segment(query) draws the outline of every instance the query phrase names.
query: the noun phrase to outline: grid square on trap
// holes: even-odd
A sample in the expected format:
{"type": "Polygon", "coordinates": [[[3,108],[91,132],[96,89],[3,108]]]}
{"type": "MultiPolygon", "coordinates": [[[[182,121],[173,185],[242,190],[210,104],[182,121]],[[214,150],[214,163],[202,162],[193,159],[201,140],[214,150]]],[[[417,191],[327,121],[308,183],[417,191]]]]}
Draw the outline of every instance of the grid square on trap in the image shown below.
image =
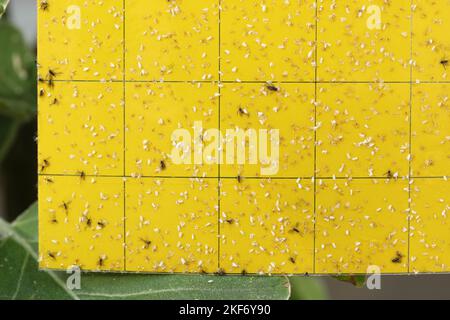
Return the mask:
{"type": "MultiPolygon", "coordinates": [[[[39,247],[41,268],[64,269],[75,264],[84,270],[165,273],[295,274],[364,274],[369,266],[378,266],[381,272],[398,274],[450,272],[450,224],[447,216],[449,188],[447,177],[450,166],[448,81],[447,74],[450,45],[446,32],[449,23],[450,1],[420,0],[383,1],[267,0],[150,1],[138,0],[49,0],[45,10],[38,6],[39,115],[39,247]],[[280,129],[278,169],[271,175],[262,174],[263,163],[249,163],[250,153],[243,154],[244,163],[234,164],[224,161],[232,146],[227,129],[280,129]],[[217,151],[208,159],[195,147],[197,142],[212,142],[217,151]],[[185,128],[193,143],[180,146],[172,132],[185,128]],[[172,151],[176,145],[187,162],[175,164],[172,151]],[[220,134],[215,141],[207,132],[216,128],[220,134]]],[[[248,148],[249,138],[241,147],[248,148]]]]}

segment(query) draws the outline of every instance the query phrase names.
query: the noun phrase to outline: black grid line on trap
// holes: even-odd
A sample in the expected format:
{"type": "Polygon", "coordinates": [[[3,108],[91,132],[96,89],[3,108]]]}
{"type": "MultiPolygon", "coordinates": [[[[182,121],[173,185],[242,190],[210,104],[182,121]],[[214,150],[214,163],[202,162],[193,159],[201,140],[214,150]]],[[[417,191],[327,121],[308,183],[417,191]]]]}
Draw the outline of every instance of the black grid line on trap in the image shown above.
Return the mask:
{"type": "MultiPolygon", "coordinates": [[[[221,91],[222,71],[222,54],[221,50],[222,30],[222,17],[221,13],[222,9],[222,0],[218,0],[218,59],[218,77],[219,81],[218,86],[218,91],[219,95],[218,100],[218,125],[219,133],[221,130],[221,98],[222,89],[221,91]]],[[[221,219],[222,214],[221,211],[221,166],[220,161],[217,162],[218,170],[217,203],[217,266],[218,270],[221,270],[221,219]]],[[[222,151],[221,146],[221,142],[219,139],[218,144],[218,154],[220,160],[222,151]]]]}
{"type": "MultiPolygon", "coordinates": [[[[123,16],[122,37],[123,45],[122,60],[123,70],[122,68],[123,76],[123,80],[122,78],[123,86],[123,175],[126,176],[126,124],[126,0],[122,0],[123,12],[123,16]]],[[[126,192],[126,182],[124,179],[123,184],[123,233],[124,241],[123,245],[124,265],[124,270],[127,271],[127,225],[126,192]]]]}
{"type": "Polygon", "coordinates": [[[314,26],[315,30],[315,36],[314,44],[315,48],[314,53],[314,153],[313,190],[314,194],[313,203],[313,252],[312,257],[313,273],[317,272],[316,271],[316,236],[317,228],[316,230],[317,220],[317,176],[316,178],[317,170],[317,108],[318,94],[317,92],[318,86],[317,82],[318,78],[318,0],[315,0],[315,12],[314,16],[315,22],[314,26]]]}
{"type": "Polygon", "coordinates": [[[411,270],[411,259],[410,255],[411,249],[410,241],[411,235],[411,192],[412,184],[411,186],[412,166],[412,114],[413,92],[413,66],[411,62],[413,61],[413,10],[414,0],[411,0],[410,3],[410,74],[409,97],[410,101],[409,102],[409,146],[408,173],[408,225],[407,256],[407,262],[408,274],[411,270]]]}
{"type": "MultiPolygon", "coordinates": [[[[408,176],[395,178],[391,178],[384,176],[349,176],[344,177],[322,176],[290,176],[286,177],[268,176],[240,176],[241,180],[293,180],[312,180],[316,178],[317,181],[324,180],[344,180],[348,181],[355,180],[400,180],[408,180],[408,176]]],[[[142,175],[138,176],[126,175],[90,174],[84,174],[83,177],[96,178],[115,178],[138,179],[144,178],[163,179],[188,179],[192,180],[225,179],[230,179],[237,180],[239,176],[173,176],[151,175],[142,175]]],[[[37,175],[44,177],[80,177],[80,175],[75,173],[71,174],[45,173],[40,173],[37,175]]],[[[411,180],[418,179],[434,179],[447,180],[448,176],[410,176],[411,180]]]]}
{"type": "MultiPolygon", "coordinates": [[[[52,82],[63,82],[80,83],[84,82],[91,83],[142,83],[160,84],[169,83],[206,84],[265,84],[269,83],[278,84],[410,84],[412,80],[382,81],[384,80],[362,81],[347,81],[343,80],[337,81],[327,81],[323,80],[311,81],[297,81],[269,80],[265,81],[251,80],[234,81],[226,80],[126,80],[128,79],[123,80],[91,79],[56,79],[52,82]]],[[[430,81],[417,79],[412,81],[412,83],[417,85],[424,84],[450,84],[450,81],[430,81]]]]}

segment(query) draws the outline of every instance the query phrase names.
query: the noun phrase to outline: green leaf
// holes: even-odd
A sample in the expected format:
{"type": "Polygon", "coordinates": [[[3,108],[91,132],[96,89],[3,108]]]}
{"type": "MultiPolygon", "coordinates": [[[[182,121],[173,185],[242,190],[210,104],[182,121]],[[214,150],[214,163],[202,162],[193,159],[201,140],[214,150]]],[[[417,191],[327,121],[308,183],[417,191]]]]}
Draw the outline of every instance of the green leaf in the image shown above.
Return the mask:
{"type": "Polygon", "coordinates": [[[0,163],[3,161],[9,149],[14,141],[20,126],[20,122],[0,115],[0,163]]]}
{"type": "Polygon", "coordinates": [[[100,276],[91,274],[82,278],[84,288],[77,294],[83,299],[198,299],[202,300],[215,299],[232,299],[241,300],[250,299],[254,300],[285,299],[289,299],[289,283],[286,277],[253,277],[231,276],[181,275],[105,275],[100,276]]]}
{"type": "Polygon", "coordinates": [[[0,299],[206,299],[288,299],[290,295],[290,285],[287,277],[253,277],[231,276],[195,275],[154,275],[132,274],[94,273],[83,273],[81,277],[81,290],[70,291],[65,285],[67,276],[65,272],[43,271],[38,271],[37,236],[37,206],[35,203],[11,225],[0,219],[0,299]]]}
{"type": "Polygon", "coordinates": [[[365,285],[366,279],[366,277],[361,275],[351,275],[347,276],[338,276],[332,277],[340,281],[349,283],[359,288],[361,288],[365,285]]]}
{"type": "Polygon", "coordinates": [[[0,51],[0,114],[8,116],[22,121],[30,119],[36,113],[36,102],[37,98],[36,89],[36,72],[35,58],[26,44],[19,30],[6,21],[0,21],[0,41],[2,48],[0,51]]]}
{"type": "Polygon", "coordinates": [[[297,276],[293,277],[290,277],[291,289],[291,300],[319,300],[328,299],[327,291],[322,279],[311,277],[301,276],[297,276]]]}
{"type": "Polygon", "coordinates": [[[37,203],[35,203],[25,211],[14,221],[12,225],[17,234],[27,242],[32,247],[34,252],[38,253],[38,245],[37,247],[38,239],[38,226],[37,203]]]}
{"type": "Polygon", "coordinates": [[[9,0],[0,0],[0,18],[1,18],[6,10],[6,8],[9,2],[9,0]]]}

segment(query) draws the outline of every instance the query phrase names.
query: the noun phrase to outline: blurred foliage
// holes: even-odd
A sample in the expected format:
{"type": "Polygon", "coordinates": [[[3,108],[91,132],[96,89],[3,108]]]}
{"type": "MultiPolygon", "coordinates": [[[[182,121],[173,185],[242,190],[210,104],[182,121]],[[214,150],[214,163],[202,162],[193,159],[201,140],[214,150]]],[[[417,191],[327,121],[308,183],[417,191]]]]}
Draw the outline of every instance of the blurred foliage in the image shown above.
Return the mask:
{"type": "Polygon", "coordinates": [[[360,288],[364,287],[364,286],[366,282],[366,276],[360,275],[347,275],[343,276],[339,276],[333,277],[337,280],[349,283],[356,287],[360,288]]]}
{"type": "Polygon", "coordinates": [[[35,50],[29,48],[18,29],[8,22],[7,15],[2,15],[9,1],[0,0],[0,15],[4,17],[0,21],[0,40],[2,44],[0,52],[0,163],[2,187],[5,193],[6,218],[13,219],[31,203],[36,199],[36,172],[35,168],[36,148],[34,141],[35,129],[35,121],[29,121],[35,119],[37,102],[35,50]]]}
{"type": "Polygon", "coordinates": [[[0,0],[0,18],[2,17],[6,10],[6,8],[9,2],[9,0],[0,0]]]}
{"type": "Polygon", "coordinates": [[[13,143],[17,134],[19,126],[19,122],[4,116],[0,116],[0,163],[2,162],[13,143]]]}
{"type": "Polygon", "coordinates": [[[36,113],[36,91],[35,87],[36,79],[36,71],[35,56],[27,46],[21,34],[16,28],[3,19],[0,23],[0,40],[2,43],[2,50],[0,50],[0,163],[3,161],[14,141],[20,125],[34,117],[36,113]]]}
{"type": "Polygon", "coordinates": [[[36,107],[36,69],[35,56],[27,46],[19,30],[3,19],[0,23],[0,40],[2,44],[2,50],[0,50],[0,115],[11,118],[12,120],[21,122],[29,120],[35,115],[36,107]]]}
{"type": "Polygon", "coordinates": [[[327,299],[328,295],[326,287],[322,278],[317,277],[299,276],[289,277],[291,285],[291,300],[320,300],[327,299]]]}

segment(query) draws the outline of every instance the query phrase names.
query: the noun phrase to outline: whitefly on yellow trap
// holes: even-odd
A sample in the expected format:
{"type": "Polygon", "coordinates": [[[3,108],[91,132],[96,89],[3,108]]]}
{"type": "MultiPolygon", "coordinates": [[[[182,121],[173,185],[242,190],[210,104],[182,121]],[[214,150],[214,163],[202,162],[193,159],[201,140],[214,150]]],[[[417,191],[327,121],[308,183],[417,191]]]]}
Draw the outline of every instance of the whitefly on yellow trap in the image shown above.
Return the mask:
{"type": "Polygon", "coordinates": [[[422,0],[206,0],[202,1],[88,0],[38,0],[39,142],[39,251],[41,268],[64,269],[77,264],[82,270],[166,273],[270,274],[356,274],[371,270],[394,274],[450,272],[450,219],[447,215],[449,206],[450,130],[448,62],[450,58],[449,19],[450,1],[422,0]]]}

